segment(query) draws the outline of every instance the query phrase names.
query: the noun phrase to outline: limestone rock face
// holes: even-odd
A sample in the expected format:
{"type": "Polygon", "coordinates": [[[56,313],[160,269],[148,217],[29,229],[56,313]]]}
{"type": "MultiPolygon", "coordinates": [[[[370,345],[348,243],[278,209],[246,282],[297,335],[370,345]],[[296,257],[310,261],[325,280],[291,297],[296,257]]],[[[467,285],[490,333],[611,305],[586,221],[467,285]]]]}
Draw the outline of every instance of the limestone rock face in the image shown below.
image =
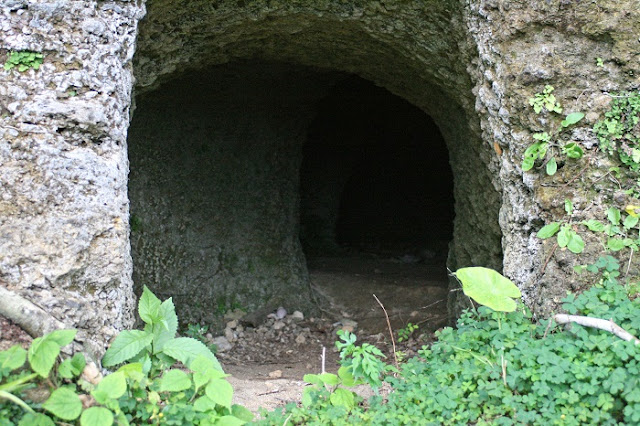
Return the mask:
{"type": "MultiPolygon", "coordinates": [[[[205,311],[233,307],[233,303],[307,309],[310,299],[303,255],[299,244],[299,170],[306,128],[313,118],[314,106],[332,85],[349,75],[357,75],[412,103],[433,118],[446,142],[453,176],[456,214],[448,268],[479,265],[500,269],[522,289],[527,303],[540,315],[556,308],[567,290],[586,286],[571,274],[573,265],[593,260],[600,248],[597,239],[586,235],[587,249],[579,258],[534,235],[547,222],[564,219],[564,199],[573,199],[575,221],[603,217],[608,202],[615,202],[615,182],[602,178],[614,163],[599,150],[591,127],[607,108],[610,92],[640,88],[640,11],[636,0],[605,0],[596,2],[471,0],[467,1],[388,0],[365,2],[334,0],[249,1],[159,0],[145,1],[61,1],[9,0],[0,5],[0,57],[26,50],[43,53],[43,64],[36,70],[0,69],[0,279],[10,290],[49,311],[55,318],[83,331],[80,336],[97,354],[117,331],[132,324],[135,302],[129,234],[131,230],[136,286],[148,285],[164,297],[172,296],[196,317],[207,317],[205,311]],[[523,173],[520,162],[533,134],[555,125],[552,116],[534,113],[527,101],[550,84],[567,112],[589,112],[570,135],[586,149],[588,162],[565,162],[552,178],[536,170],[523,173]],[[127,133],[133,104],[140,108],[134,112],[129,142],[127,133]],[[133,164],[130,184],[128,154],[133,164]]],[[[453,314],[466,302],[451,292],[450,309],[453,314]]],[[[635,258],[628,269],[637,275],[635,258]]]]}
{"type": "Polygon", "coordinates": [[[24,0],[3,2],[0,8],[0,48],[4,62],[7,52],[29,50],[43,53],[43,64],[37,70],[0,69],[0,277],[9,289],[40,306],[68,326],[80,328],[79,341],[85,340],[88,352],[101,353],[104,344],[119,330],[132,325],[135,300],[132,292],[127,189],[128,166],[126,144],[132,83],[132,59],[138,22],[144,11],[142,6],[127,1],[87,2],[66,1],[44,2],[24,0]]]}

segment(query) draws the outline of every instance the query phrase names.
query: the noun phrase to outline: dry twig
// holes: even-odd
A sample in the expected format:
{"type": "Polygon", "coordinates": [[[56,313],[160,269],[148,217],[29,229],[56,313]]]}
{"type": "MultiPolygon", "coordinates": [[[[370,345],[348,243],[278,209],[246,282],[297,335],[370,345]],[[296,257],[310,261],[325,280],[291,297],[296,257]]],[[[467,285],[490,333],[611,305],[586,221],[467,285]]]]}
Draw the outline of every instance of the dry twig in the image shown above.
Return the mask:
{"type": "Polygon", "coordinates": [[[388,314],[382,303],[380,301],[374,293],[373,296],[377,302],[381,307],[385,315],[392,343],[394,360],[395,364],[397,370],[399,370],[399,364],[397,359],[396,350],[395,340],[393,336],[393,333],[388,314]]]}
{"type": "Polygon", "coordinates": [[[554,321],[560,324],[567,324],[573,322],[586,327],[596,328],[607,331],[626,341],[633,341],[636,345],[640,344],[640,340],[616,324],[611,320],[602,319],[583,316],[561,314],[557,314],[552,317],[554,321]]]}

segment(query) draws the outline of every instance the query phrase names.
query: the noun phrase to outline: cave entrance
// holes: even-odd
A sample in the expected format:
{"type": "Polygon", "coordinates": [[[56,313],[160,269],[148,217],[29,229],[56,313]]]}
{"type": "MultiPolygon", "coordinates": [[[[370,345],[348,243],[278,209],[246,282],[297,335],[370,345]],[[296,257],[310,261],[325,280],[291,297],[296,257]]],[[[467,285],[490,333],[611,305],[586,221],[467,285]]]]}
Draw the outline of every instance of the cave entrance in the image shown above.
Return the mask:
{"type": "Polygon", "coordinates": [[[453,178],[445,141],[434,121],[421,110],[405,100],[357,76],[351,76],[337,83],[318,104],[316,117],[309,127],[300,174],[300,206],[301,238],[313,287],[329,299],[338,312],[360,319],[360,327],[369,332],[380,332],[385,325],[382,314],[371,294],[376,294],[388,305],[394,327],[404,327],[406,323],[428,321],[433,328],[441,325],[446,315],[447,272],[446,263],[449,242],[452,238],[454,213],[453,178]],[[419,311],[430,304],[429,314],[419,311]]]}

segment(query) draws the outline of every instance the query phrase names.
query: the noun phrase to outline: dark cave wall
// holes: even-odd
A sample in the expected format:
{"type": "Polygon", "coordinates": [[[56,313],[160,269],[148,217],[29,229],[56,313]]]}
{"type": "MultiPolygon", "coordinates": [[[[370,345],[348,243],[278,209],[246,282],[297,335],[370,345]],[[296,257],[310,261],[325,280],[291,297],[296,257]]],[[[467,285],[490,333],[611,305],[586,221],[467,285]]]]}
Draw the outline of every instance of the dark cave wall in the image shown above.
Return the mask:
{"type": "Polygon", "coordinates": [[[143,284],[149,286],[160,298],[173,297],[182,320],[211,321],[228,309],[239,307],[250,309],[271,305],[313,311],[304,257],[299,244],[299,193],[298,172],[302,158],[302,147],[315,102],[332,80],[329,74],[312,73],[301,68],[252,63],[218,68],[167,84],[157,91],[140,98],[129,134],[129,155],[131,168],[129,190],[131,203],[133,274],[138,294],[143,284]]]}

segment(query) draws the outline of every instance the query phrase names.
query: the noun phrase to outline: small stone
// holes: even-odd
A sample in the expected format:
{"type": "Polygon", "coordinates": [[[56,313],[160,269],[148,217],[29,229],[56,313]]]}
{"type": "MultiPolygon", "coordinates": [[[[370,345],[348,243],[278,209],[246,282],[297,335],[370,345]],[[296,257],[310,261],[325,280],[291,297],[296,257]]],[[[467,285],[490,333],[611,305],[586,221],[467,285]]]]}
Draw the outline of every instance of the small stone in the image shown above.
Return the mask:
{"type": "Polygon", "coordinates": [[[304,315],[302,312],[298,311],[294,311],[291,317],[294,321],[300,321],[304,320],[304,315]]]}
{"type": "Polygon", "coordinates": [[[226,327],[232,329],[236,329],[238,326],[238,320],[233,320],[228,322],[227,321],[226,327]]]}
{"type": "Polygon", "coordinates": [[[296,343],[302,345],[300,344],[304,344],[306,341],[306,339],[304,335],[298,335],[295,340],[296,343]]]}
{"type": "Polygon", "coordinates": [[[214,338],[210,341],[215,345],[216,345],[218,353],[219,352],[224,352],[229,350],[233,348],[232,347],[231,343],[227,340],[227,338],[223,336],[219,336],[214,338]]]}
{"type": "Polygon", "coordinates": [[[239,309],[235,309],[234,311],[230,311],[225,314],[224,317],[225,320],[238,320],[243,318],[246,314],[243,310],[239,309]]]}
{"type": "Polygon", "coordinates": [[[286,324],[282,321],[276,321],[273,325],[273,329],[275,330],[279,330],[285,327],[286,324]]]}
{"type": "Polygon", "coordinates": [[[269,378],[276,379],[281,378],[282,376],[282,371],[280,370],[276,370],[269,373],[268,374],[269,378]]]}
{"type": "Polygon", "coordinates": [[[276,316],[278,319],[282,319],[286,317],[287,313],[286,309],[282,307],[279,307],[276,312],[276,316]]]}
{"type": "Polygon", "coordinates": [[[102,375],[94,362],[90,362],[86,364],[86,365],[82,373],[82,378],[88,382],[94,384],[98,384],[102,379],[102,375]]]}
{"type": "Polygon", "coordinates": [[[234,342],[236,339],[236,337],[232,329],[228,328],[227,327],[224,331],[224,335],[229,342],[234,342]]]}

